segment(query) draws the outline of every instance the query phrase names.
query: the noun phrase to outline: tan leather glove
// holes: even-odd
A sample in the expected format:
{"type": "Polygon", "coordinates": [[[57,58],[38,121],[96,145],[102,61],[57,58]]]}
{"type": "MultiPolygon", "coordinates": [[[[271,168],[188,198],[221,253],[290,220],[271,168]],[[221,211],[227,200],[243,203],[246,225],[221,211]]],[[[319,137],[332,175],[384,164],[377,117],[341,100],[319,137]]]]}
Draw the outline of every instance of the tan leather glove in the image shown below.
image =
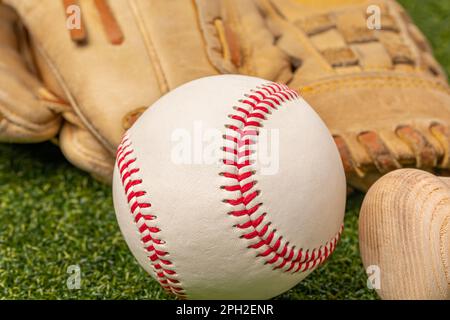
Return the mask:
{"type": "Polygon", "coordinates": [[[340,150],[349,183],[358,188],[364,190],[383,174],[399,167],[415,167],[427,170],[446,169],[450,168],[450,130],[450,95],[444,72],[433,57],[429,44],[401,7],[395,1],[383,0],[257,0],[272,30],[277,37],[277,46],[288,55],[295,69],[293,77],[289,82],[290,86],[300,90],[301,94],[317,111],[329,127],[340,150]],[[366,20],[372,16],[373,5],[377,5],[381,14],[381,29],[369,29],[366,20]]]}
{"type": "Polygon", "coordinates": [[[62,113],[66,121],[60,135],[60,145],[66,157],[76,165],[105,180],[110,180],[116,148],[124,131],[143,110],[168,91],[188,81],[205,76],[221,73],[243,73],[283,82],[292,76],[287,56],[273,45],[274,37],[267,28],[253,0],[182,0],[178,1],[156,0],[82,0],[78,1],[64,0],[9,0],[4,1],[17,10],[30,35],[32,48],[39,73],[47,88],[71,106],[62,113]],[[66,27],[66,19],[73,17],[73,5],[78,5],[81,10],[81,28],[70,30],[66,27]]]}
{"type": "Polygon", "coordinates": [[[62,151],[76,165],[106,180],[110,179],[114,151],[122,133],[144,109],[162,95],[178,85],[199,77],[221,73],[243,73],[286,83],[299,90],[327,123],[341,152],[349,183],[364,190],[382,174],[401,166],[413,166],[429,170],[450,167],[449,130],[449,90],[442,70],[433,57],[427,41],[395,1],[335,0],[181,0],[177,1],[153,0],[108,0],[60,1],[6,0],[17,10],[28,28],[38,70],[47,88],[71,106],[62,113],[67,121],[60,136],[62,151]],[[72,4],[80,4],[83,29],[69,31],[66,27],[66,9],[72,4]],[[369,30],[366,24],[366,10],[370,4],[377,4],[381,10],[381,30],[369,30]]]}

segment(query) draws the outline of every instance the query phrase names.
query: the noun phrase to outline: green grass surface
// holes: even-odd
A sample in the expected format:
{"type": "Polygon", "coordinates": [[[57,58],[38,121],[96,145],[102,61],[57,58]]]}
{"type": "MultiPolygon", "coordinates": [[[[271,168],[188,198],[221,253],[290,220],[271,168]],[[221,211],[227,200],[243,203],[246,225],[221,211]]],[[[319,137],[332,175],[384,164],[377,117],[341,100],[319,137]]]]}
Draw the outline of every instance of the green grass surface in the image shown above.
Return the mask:
{"type": "MultiPolygon", "coordinates": [[[[141,269],[129,251],[120,233],[113,210],[110,188],[97,182],[87,175],[67,163],[56,146],[48,143],[36,145],[0,145],[0,299],[117,299],[169,299],[160,289],[158,284],[141,269]],[[66,285],[68,277],[67,270],[70,265],[78,265],[82,271],[81,290],[69,290],[66,285]]],[[[339,246],[329,261],[293,289],[282,295],[277,299],[376,299],[376,294],[367,288],[365,275],[359,256],[357,234],[357,224],[359,208],[363,195],[357,194],[349,198],[345,221],[345,231],[339,246]]],[[[407,8],[419,26],[431,40],[438,59],[450,72],[450,1],[438,1],[402,0],[402,4],[407,8]]]]}
{"type": "MultiPolygon", "coordinates": [[[[67,163],[56,146],[49,144],[35,145],[0,145],[0,297],[12,299],[99,298],[152,299],[168,298],[154,281],[141,269],[128,249],[120,233],[113,210],[110,188],[94,180],[88,175],[76,169],[67,163]],[[67,270],[70,265],[79,265],[82,273],[81,290],[69,290],[66,285],[68,277],[67,270]]],[[[283,299],[360,298],[375,298],[374,294],[365,287],[364,272],[358,254],[357,231],[357,217],[362,194],[350,197],[345,222],[345,233],[337,249],[329,261],[295,288],[279,297],[283,299]]]]}

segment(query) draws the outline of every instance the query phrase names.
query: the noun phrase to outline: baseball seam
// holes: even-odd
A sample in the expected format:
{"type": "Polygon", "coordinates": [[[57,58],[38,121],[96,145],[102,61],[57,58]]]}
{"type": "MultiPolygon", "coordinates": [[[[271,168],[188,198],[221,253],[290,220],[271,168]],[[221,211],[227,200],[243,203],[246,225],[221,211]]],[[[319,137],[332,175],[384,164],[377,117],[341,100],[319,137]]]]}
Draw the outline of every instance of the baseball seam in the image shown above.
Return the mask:
{"type": "Polygon", "coordinates": [[[224,142],[223,152],[225,156],[223,160],[226,171],[219,174],[227,180],[227,184],[219,187],[223,190],[230,192],[231,198],[222,201],[234,208],[228,214],[240,221],[233,226],[242,232],[240,238],[249,241],[248,249],[257,250],[257,257],[263,258],[266,265],[272,265],[274,270],[279,269],[285,272],[297,273],[311,270],[325,261],[334,250],[343,230],[343,224],[335,236],[319,248],[308,249],[298,248],[290,243],[286,238],[279,234],[267,217],[268,213],[262,210],[261,190],[256,189],[257,182],[255,178],[256,171],[253,165],[252,156],[254,152],[251,148],[256,145],[255,137],[259,134],[263,122],[270,116],[272,112],[282,107],[285,102],[298,99],[298,93],[283,85],[275,83],[269,83],[258,87],[239,101],[239,105],[232,108],[236,111],[228,116],[233,121],[226,125],[227,133],[223,136],[224,142]]]}
{"type": "Polygon", "coordinates": [[[171,293],[182,299],[186,298],[185,290],[182,288],[180,280],[169,257],[169,254],[164,245],[165,241],[156,236],[161,230],[157,223],[157,216],[152,212],[150,200],[147,193],[143,187],[143,181],[140,172],[141,170],[137,163],[137,158],[128,133],[126,133],[117,151],[117,165],[124,190],[133,220],[136,225],[142,246],[148,260],[152,267],[156,279],[167,293],[171,293]]]}

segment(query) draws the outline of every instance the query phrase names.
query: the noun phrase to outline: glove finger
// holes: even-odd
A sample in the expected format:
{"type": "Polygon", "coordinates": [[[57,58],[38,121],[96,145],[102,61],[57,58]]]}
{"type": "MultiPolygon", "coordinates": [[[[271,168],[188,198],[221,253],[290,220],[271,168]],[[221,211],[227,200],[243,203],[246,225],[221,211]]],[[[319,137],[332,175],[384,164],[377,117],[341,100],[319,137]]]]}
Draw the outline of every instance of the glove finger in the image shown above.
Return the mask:
{"type": "Polygon", "coordinates": [[[207,47],[207,51],[211,61],[222,73],[237,73],[257,76],[271,80],[286,83],[292,76],[289,60],[285,54],[274,45],[274,36],[266,26],[264,19],[253,0],[196,0],[197,11],[207,47]]]}
{"type": "Polygon", "coordinates": [[[60,147],[64,155],[72,164],[81,169],[90,173],[96,179],[109,184],[112,182],[112,174],[115,160],[111,155],[93,135],[86,129],[66,121],[63,125],[60,133],[59,140],[60,147]]]}
{"type": "Polygon", "coordinates": [[[61,120],[59,115],[51,109],[60,103],[56,97],[46,90],[35,76],[28,70],[24,59],[19,48],[19,34],[15,32],[18,28],[18,22],[17,17],[12,9],[4,5],[0,4],[0,141],[21,143],[26,142],[38,142],[50,139],[56,135],[59,129],[61,120]]]}

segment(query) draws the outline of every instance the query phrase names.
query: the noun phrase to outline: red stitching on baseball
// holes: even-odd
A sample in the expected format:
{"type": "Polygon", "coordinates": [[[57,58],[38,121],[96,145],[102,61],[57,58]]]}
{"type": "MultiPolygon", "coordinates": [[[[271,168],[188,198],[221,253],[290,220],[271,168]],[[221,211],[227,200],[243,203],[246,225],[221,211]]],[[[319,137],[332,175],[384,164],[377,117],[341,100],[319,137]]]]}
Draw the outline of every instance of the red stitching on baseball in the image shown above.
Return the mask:
{"type": "Polygon", "coordinates": [[[171,293],[182,299],[186,298],[185,291],[180,284],[180,281],[176,279],[177,274],[173,269],[173,263],[166,257],[169,253],[157,247],[166,243],[155,236],[162,230],[153,223],[157,218],[156,216],[147,212],[146,209],[150,208],[151,204],[148,200],[143,198],[148,194],[142,187],[142,180],[139,176],[140,169],[137,167],[131,168],[132,164],[136,166],[137,159],[134,156],[134,150],[130,139],[126,133],[118,148],[117,153],[117,164],[123,186],[130,210],[130,214],[132,214],[138,231],[140,233],[143,249],[147,252],[147,256],[156,276],[157,280],[166,292],[171,293]],[[152,225],[148,225],[151,221],[152,225]]]}
{"type": "Polygon", "coordinates": [[[231,192],[239,192],[240,196],[224,200],[224,202],[233,207],[242,207],[227,213],[231,216],[238,217],[249,216],[246,222],[235,225],[235,227],[246,231],[241,238],[251,242],[247,248],[258,250],[258,257],[262,257],[266,264],[273,265],[273,269],[281,269],[285,272],[304,272],[312,269],[326,260],[334,250],[343,230],[343,225],[335,236],[321,247],[310,250],[298,249],[283,240],[283,236],[277,236],[277,230],[272,227],[270,222],[266,222],[267,212],[259,213],[262,203],[258,202],[261,191],[255,188],[256,184],[255,180],[250,181],[256,172],[251,170],[252,162],[247,158],[253,152],[242,151],[242,146],[248,147],[257,143],[250,138],[257,136],[264,120],[275,110],[282,106],[284,102],[298,99],[298,93],[292,90],[285,85],[273,83],[269,83],[258,88],[245,95],[245,99],[240,100],[241,106],[232,108],[236,112],[228,116],[236,123],[224,125],[229,130],[234,131],[236,135],[228,134],[223,136],[225,145],[222,150],[227,154],[227,158],[223,160],[223,164],[230,166],[230,172],[223,172],[219,175],[236,182],[232,184],[219,187],[223,190],[231,192]]]}

